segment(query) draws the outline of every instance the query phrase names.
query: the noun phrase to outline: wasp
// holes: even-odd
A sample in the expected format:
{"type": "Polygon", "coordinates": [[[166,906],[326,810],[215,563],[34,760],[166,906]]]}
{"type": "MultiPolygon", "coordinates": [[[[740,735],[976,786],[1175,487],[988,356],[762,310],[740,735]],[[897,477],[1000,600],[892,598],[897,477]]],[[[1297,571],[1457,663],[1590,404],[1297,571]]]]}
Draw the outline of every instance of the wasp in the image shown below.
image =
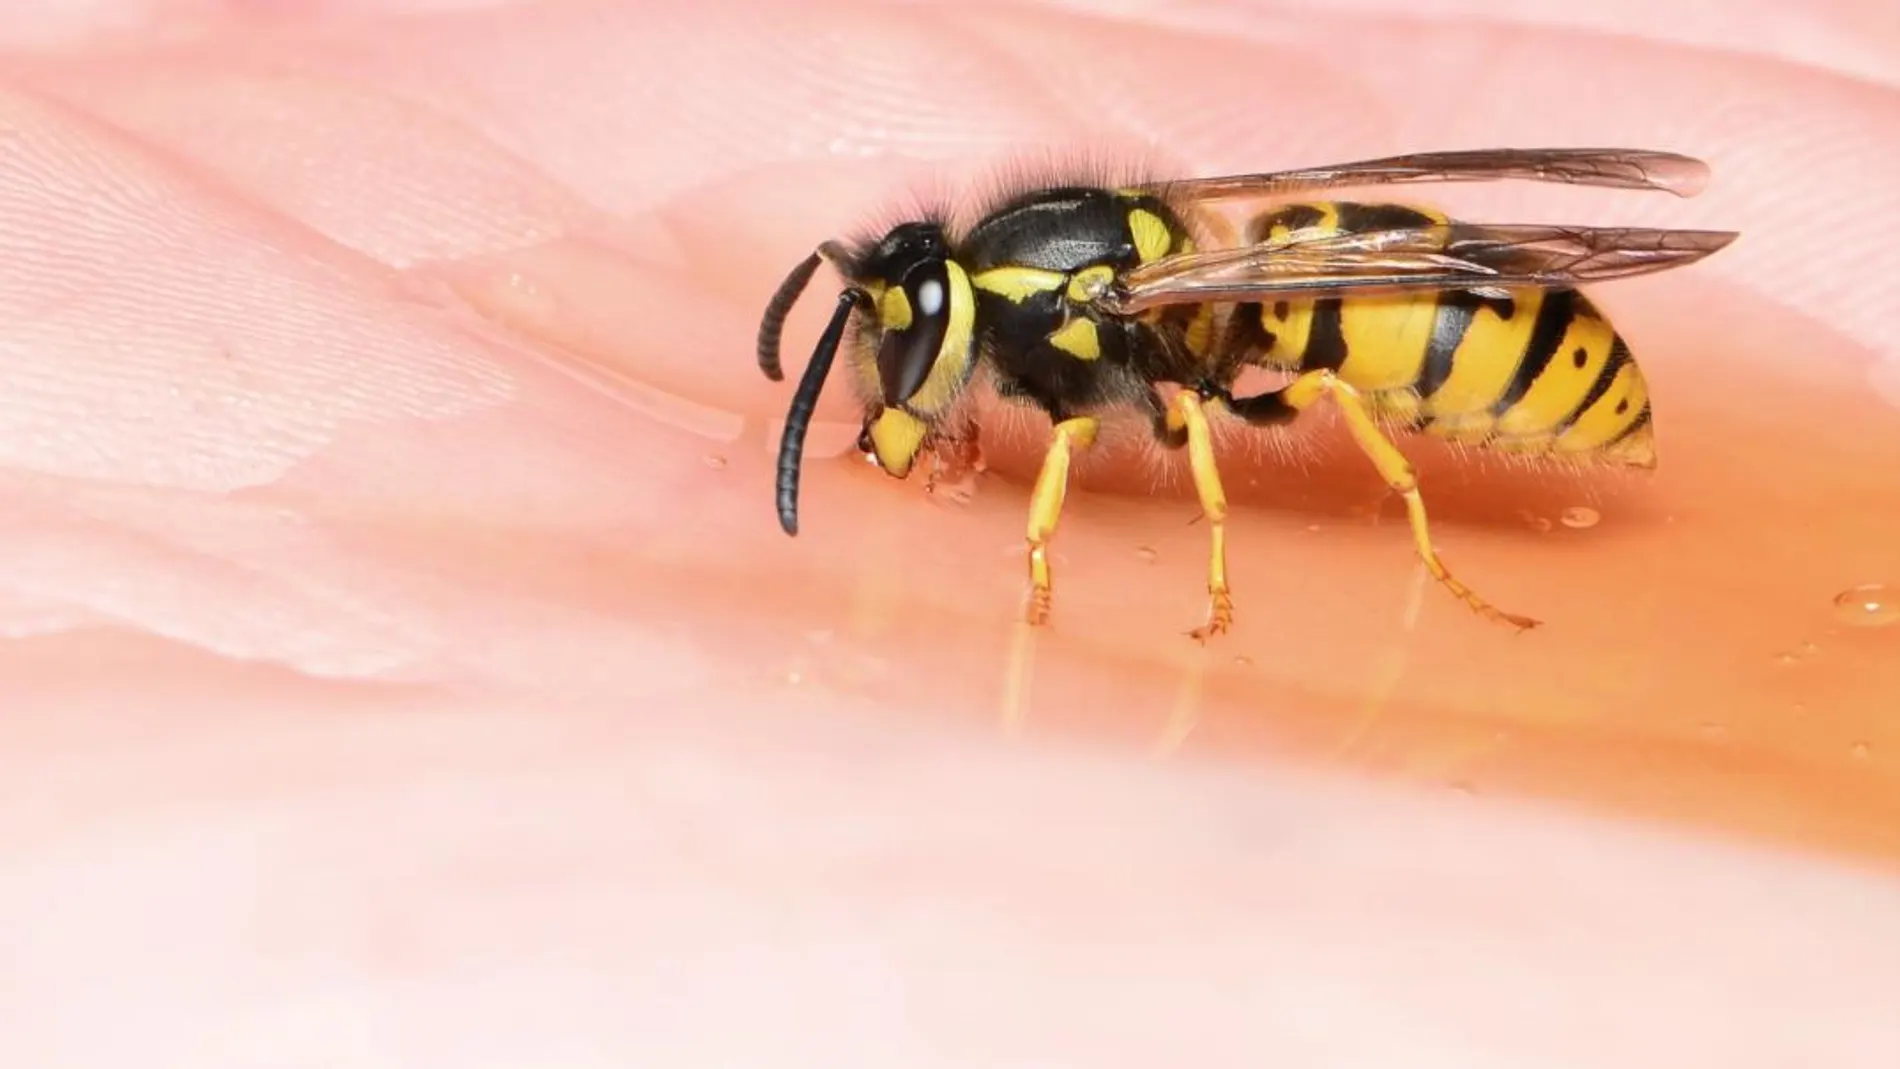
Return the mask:
{"type": "Polygon", "coordinates": [[[1696,195],[1710,173],[1703,161],[1673,153],[1630,149],[1473,149],[1405,155],[1301,169],[1133,185],[1069,184],[1011,194],[965,227],[923,213],[858,242],[826,241],[789,273],[765,308],[758,336],[758,364],[771,380],[783,380],[779,351],[785,318],[825,261],[845,283],[791,403],[777,463],[777,506],[782,529],[795,536],[802,443],[837,350],[845,346],[865,415],[859,445],[889,475],[905,479],[920,455],[955,440],[971,383],[982,373],[1004,400],[1038,408],[1050,420],[1049,444],[1029,501],[1027,622],[1046,623],[1054,590],[1047,552],[1065,500],[1072,460],[1094,442],[1104,419],[1134,412],[1168,450],[1186,449],[1195,492],[1210,530],[1207,620],[1189,634],[1202,640],[1230,629],[1235,611],[1226,558],[1227,505],[1208,422],[1215,414],[1261,428],[1284,426],[1323,403],[1332,405],[1381,478],[1404,499],[1416,552],[1434,579],[1483,617],[1524,630],[1540,621],[1497,608],[1452,574],[1435,548],[1415,472],[1392,436],[1412,434],[1513,454],[1653,470],[1657,453],[1649,387],[1625,340],[1580,286],[1685,266],[1721,250],[1739,235],[1729,231],[1471,223],[1414,204],[1328,200],[1313,196],[1338,187],[1516,179],[1696,195]],[[1234,385],[1249,367],[1286,375],[1284,386],[1238,397],[1234,385]],[[1236,225],[1223,211],[1258,204],[1236,225]]]}

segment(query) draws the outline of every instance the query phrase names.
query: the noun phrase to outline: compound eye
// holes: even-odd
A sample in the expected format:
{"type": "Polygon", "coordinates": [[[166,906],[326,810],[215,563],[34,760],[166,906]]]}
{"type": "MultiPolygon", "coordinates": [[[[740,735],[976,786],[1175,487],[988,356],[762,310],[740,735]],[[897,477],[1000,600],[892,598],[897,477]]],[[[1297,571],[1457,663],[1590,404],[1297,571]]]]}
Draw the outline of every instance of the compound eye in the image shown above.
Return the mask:
{"type": "Polygon", "coordinates": [[[895,301],[881,312],[887,327],[876,358],[886,406],[897,407],[911,398],[926,381],[939,356],[948,325],[948,273],[942,261],[928,261],[912,269],[890,297],[901,298],[901,307],[895,301]]]}

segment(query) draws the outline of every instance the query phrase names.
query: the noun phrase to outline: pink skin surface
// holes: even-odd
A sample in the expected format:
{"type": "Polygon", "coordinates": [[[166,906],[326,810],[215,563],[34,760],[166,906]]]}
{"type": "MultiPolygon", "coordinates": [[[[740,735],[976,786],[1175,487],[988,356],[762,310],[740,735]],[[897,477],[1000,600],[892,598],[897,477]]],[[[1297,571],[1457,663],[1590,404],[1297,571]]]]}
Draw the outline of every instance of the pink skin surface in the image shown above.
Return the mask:
{"type": "MultiPolygon", "coordinates": [[[[1900,1052],[1900,629],[1832,604],[1850,586],[1900,582],[1900,243],[1900,34],[1885,3],[1533,3],[1452,0],[1014,5],[642,3],[234,5],[40,1],[0,21],[0,1061],[1,1066],[828,1066],[1895,1066],[1900,1052]],[[1602,290],[1657,387],[1663,462],[1654,479],[1580,483],[1415,448],[1443,551],[1474,587],[1549,626],[1522,636],[1482,623],[1419,577],[1396,506],[1323,418],[1290,453],[1231,445],[1238,628],[1205,651],[1181,636],[1200,616],[1204,530],[1179,477],[1112,443],[1082,471],[1058,540],[1054,626],[1021,646],[1022,511],[1041,429],[991,412],[990,469],[961,504],[854,461],[846,383],[827,392],[796,541],[772,520],[770,451],[790,392],[752,367],[752,331],[769,288],[812,245],[1020,149],[1119,146],[1193,173],[1303,165],[1431,147],[1616,143],[1693,152],[1717,167],[1699,199],[1502,185],[1429,191],[1462,216],[1739,228],[1739,244],[1694,269],[1602,290]]],[[[786,339],[795,377],[835,284],[824,275],[786,339]]]]}

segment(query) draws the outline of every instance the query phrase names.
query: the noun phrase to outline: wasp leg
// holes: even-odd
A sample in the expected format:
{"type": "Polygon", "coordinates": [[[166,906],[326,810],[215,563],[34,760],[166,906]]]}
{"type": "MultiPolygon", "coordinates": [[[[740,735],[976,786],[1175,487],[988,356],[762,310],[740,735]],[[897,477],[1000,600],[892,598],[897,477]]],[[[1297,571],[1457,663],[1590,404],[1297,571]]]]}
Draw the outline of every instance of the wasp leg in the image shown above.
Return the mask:
{"type": "Polygon", "coordinates": [[[1057,423],[1032,494],[1027,534],[1031,595],[1026,622],[1038,626],[1046,623],[1051,609],[1052,583],[1047,556],[1047,546],[1054,533],[1066,496],[1070,465],[1073,455],[1094,444],[1099,422],[1092,417],[1076,417],[1057,423]]]}
{"type": "Polygon", "coordinates": [[[1199,395],[1190,389],[1182,389],[1168,402],[1167,429],[1176,434],[1185,431],[1192,475],[1203,512],[1210,525],[1210,548],[1208,570],[1209,614],[1207,623],[1188,634],[1201,642],[1228,630],[1232,623],[1234,608],[1226,572],[1225,531],[1227,503],[1211,441],[1211,435],[1199,395]]]}
{"type": "Polygon", "coordinates": [[[1417,552],[1432,576],[1472,609],[1488,619],[1525,630],[1539,626],[1539,620],[1501,611],[1453,576],[1435,550],[1429,533],[1426,512],[1412,464],[1379,428],[1358,392],[1329,370],[1304,373],[1276,392],[1230,401],[1232,411],[1253,423],[1276,423],[1290,420],[1323,398],[1331,398],[1340,409],[1355,440],[1386,482],[1404,497],[1417,552]]]}

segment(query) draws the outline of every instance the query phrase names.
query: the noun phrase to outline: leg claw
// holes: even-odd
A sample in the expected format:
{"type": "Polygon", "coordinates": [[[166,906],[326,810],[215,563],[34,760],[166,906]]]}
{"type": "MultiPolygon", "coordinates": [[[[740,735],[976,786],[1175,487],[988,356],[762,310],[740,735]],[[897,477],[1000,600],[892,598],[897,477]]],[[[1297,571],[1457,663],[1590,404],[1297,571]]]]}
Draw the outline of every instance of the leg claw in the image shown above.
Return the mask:
{"type": "Polygon", "coordinates": [[[1210,611],[1208,623],[1189,632],[1189,636],[1202,643],[1206,642],[1211,638],[1226,633],[1232,625],[1234,608],[1231,595],[1225,591],[1215,591],[1210,594],[1210,611]]]}
{"type": "Polygon", "coordinates": [[[1051,613],[1052,598],[1050,590],[1036,589],[1032,591],[1024,619],[1029,625],[1038,627],[1046,625],[1051,613]]]}

